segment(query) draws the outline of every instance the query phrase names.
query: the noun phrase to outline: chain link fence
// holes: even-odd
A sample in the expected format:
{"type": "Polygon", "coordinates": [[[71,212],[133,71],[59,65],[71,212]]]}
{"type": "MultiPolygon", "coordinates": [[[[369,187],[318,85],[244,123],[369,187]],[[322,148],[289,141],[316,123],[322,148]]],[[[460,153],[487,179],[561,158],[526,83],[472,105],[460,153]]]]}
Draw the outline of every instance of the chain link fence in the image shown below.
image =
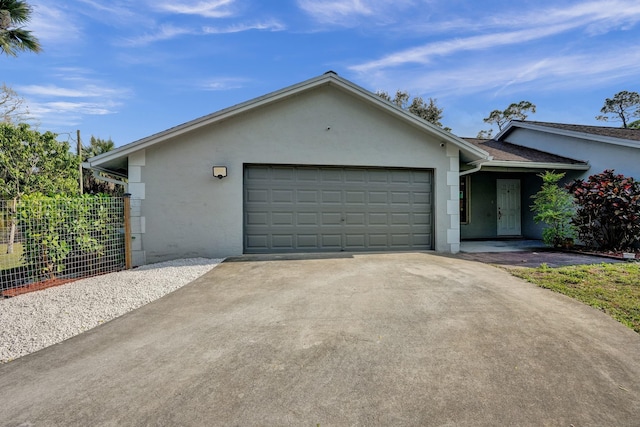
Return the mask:
{"type": "Polygon", "coordinates": [[[126,226],[125,210],[128,200],[114,197],[86,195],[79,197],[61,197],[25,196],[17,200],[0,200],[0,292],[9,297],[12,292],[34,290],[78,279],[121,270],[126,266],[125,230],[126,226]]]}

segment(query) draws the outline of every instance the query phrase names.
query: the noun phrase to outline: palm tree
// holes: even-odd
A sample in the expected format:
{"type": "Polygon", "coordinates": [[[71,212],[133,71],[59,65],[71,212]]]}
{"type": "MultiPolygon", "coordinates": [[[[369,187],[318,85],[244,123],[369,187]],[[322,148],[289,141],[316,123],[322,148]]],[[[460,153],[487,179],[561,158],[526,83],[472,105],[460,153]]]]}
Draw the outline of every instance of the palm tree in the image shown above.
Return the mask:
{"type": "Polygon", "coordinates": [[[10,56],[17,56],[17,51],[24,51],[41,52],[41,47],[39,41],[30,31],[24,29],[21,25],[26,24],[30,19],[32,8],[26,2],[19,0],[0,0],[0,51],[10,56]]]}

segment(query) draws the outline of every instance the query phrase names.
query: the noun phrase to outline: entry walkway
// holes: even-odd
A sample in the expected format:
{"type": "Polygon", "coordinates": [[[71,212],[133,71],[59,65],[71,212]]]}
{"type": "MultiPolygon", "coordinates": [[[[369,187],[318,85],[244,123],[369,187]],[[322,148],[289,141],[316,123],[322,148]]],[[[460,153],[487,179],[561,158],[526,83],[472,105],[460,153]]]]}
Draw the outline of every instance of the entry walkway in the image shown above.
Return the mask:
{"type": "Polygon", "coordinates": [[[460,247],[460,251],[466,253],[500,252],[515,252],[537,250],[545,249],[545,246],[543,242],[539,240],[483,240],[479,241],[462,241],[460,247]]]}
{"type": "Polygon", "coordinates": [[[625,262],[618,259],[568,252],[559,251],[546,246],[539,240],[489,240],[485,241],[461,241],[460,253],[456,254],[456,258],[509,267],[538,267],[545,264],[550,267],[558,267],[572,265],[576,265],[625,262]]]}

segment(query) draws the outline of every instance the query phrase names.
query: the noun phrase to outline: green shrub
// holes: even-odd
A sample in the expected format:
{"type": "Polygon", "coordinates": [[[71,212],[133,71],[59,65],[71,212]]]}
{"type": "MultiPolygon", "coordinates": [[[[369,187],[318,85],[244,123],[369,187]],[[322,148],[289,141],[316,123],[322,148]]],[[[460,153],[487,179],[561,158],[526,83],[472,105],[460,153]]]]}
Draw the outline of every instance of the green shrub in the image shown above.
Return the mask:
{"type": "Polygon", "coordinates": [[[118,228],[122,220],[117,209],[111,209],[111,198],[104,196],[87,195],[72,197],[57,196],[49,197],[37,194],[22,197],[17,206],[18,222],[24,241],[22,257],[35,279],[39,280],[43,277],[55,278],[57,274],[64,272],[68,262],[88,264],[90,268],[98,268],[100,258],[107,252],[115,253],[114,247],[123,244],[118,228]]]}
{"type": "Polygon", "coordinates": [[[559,180],[563,178],[565,174],[546,171],[538,175],[542,178],[543,184],[540,191],[532,196],[534,202],[531,208],[535,214],[534,219],[537,223],[543,222],[547,225],[543,230],[543,240],[545,244],[556,247],[561,247],[566,245],[568,241],[572,241],[575,237],[575,229],[571,222],[575,212],[575,208],[572,195],[564,189],[558,186],[559,180]]]}

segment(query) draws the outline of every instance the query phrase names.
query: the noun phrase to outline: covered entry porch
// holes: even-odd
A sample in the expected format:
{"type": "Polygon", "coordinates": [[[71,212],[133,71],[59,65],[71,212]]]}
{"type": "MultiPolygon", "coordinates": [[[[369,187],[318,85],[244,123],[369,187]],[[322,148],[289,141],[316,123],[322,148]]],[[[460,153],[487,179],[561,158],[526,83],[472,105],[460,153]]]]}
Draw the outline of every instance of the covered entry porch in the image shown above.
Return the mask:
{"type": "Polygon", "coordinates": [[[532,198],[540,189],[542,184],[541,173],[548,170],[566,173],[563,182],[568,182],[581,176],[589,167],[588,163],[496,140],[465,139],[491,154],[491,160],[478,162],[470,168],[466,165],[461,165],[460,180],[460,230],[461,242],[473,240],[494,240],[509,239],[542,240],[542,225],[535,223],[531,209],[532,198]]]}

